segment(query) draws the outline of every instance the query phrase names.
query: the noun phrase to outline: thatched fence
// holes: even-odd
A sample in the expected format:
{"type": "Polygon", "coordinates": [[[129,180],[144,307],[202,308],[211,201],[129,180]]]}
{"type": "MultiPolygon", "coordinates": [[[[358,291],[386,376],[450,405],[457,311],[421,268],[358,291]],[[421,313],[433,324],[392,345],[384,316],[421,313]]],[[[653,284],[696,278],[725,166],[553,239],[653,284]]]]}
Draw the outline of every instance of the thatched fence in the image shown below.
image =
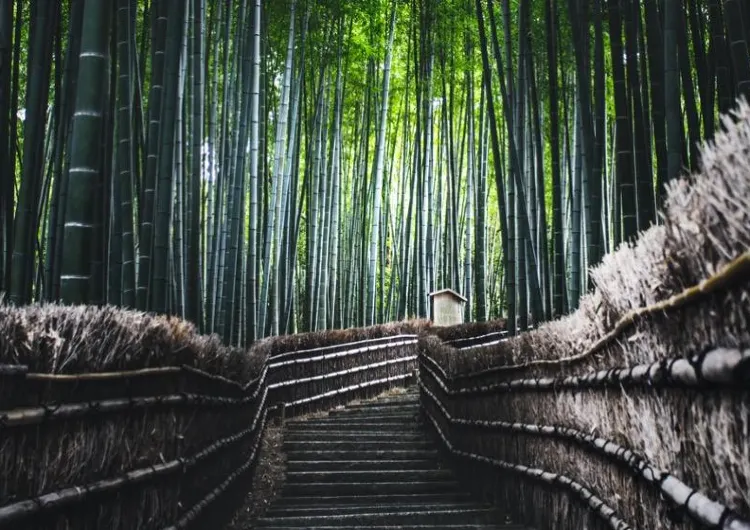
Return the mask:
{"type": "Polygon", "coordinates": [[[202,337],[183,321],[106,308],[66,308],[55,306],[19,308],[0,307],[0,409],[0,528],[48,529],[87,528],[129,529],[202,528],[228,520],[248,489],[263,432],[272,414],[291,415],[330,408],[337,403],[374,395],[394,385],[402,385],[415,373],[417,334],[425,325],[421,322],[277,338],[260,341],[248,352],[221,346],[215,337],[202,337]]]}
{"type": "Polygon", "coordinates": [[[662,224],[643,233],[637,242],[608,255],[590,274],[595,287],[574,314],[515,337],[505,337],[503,322],[430,330],[421,322],[266,339],[247,351],[222,346],[217,338],[201,336],[185,321],[108,308],[43,306],[12,308],[0,305],[0,528],[49,529],[149,529],[218,527],[247,490],[263,431],[271,414],[293,415],[325,409],[408,381],[418,365],[422,408],[426,419],[469,481],[518,519],[540,530],[702,528],[750,530],[750,176],[750,107],[743,105],[713,146],[703,150],[703,173],[670,184],[662,224]]]}
{"type": "Polygon", "coordinates": [[[483,492],[520,520],[538,529],[677,529],[702,528],[750,530],[750,187],[746,161],[750,158],[750,108],[743,105],[713,146],[703,149],[703,172],[671,184],[661,225],[643,232],[637,242],[611,253],[591,274],[595,289],[583,298],[576,313],[527,333],[461,351],[431,335],[420,337],[420,382],[425,418],[459,466],[483,492]]]}

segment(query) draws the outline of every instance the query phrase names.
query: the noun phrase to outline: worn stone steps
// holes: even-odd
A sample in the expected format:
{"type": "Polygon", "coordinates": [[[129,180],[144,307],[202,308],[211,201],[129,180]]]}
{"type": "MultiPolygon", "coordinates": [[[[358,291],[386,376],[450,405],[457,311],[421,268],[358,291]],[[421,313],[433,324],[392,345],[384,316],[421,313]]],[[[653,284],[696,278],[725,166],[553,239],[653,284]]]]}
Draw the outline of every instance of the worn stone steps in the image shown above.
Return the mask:
{"type": "MultiPolygon", "coordinates": [[[[282,516],[303,516],[340,515],[364,513],[412,512],[442,510],[457,510],[471,506],[464,502],[444,502],[427,504],[411,503],[406,504],[390,503],[385,504],[379,503],[349,504],[329,504],[322,506],[306,506],[278,507],[269,511],[266,515],[271,517],[282,516]]],[[[476,508],[482,508],[478,504],[476,508]]]]}
{"type": "Polygon", "coordinates": [[[401,432],[355,431],[339,430],[322,432],[313,430],[307,431],[300,431],[302,430],[286,434],[285,441],[289,442],[304,441],[347,441],[345,440],[366,441],[390,440],[399,441],[417,441],[424,440],[424,435],[416,431],[412,432],[401,432]]]}
{"type": "MultiPolygon", "coordinates": [[[[411,524],[406,527],[401,525],[370,525],[366,524],[362,525],[350,525],[348,524],[344,527],[354,530],[364,529],[375,530],[403,530],[406,528],[413,530],[526,530],[526,527],[520,525],[506,524],[499,525],[491,523],[489,524],[443,524],[431,525],[411,524]]],[[[258,527],[268,530],[290,530],[300,527],[280,525],[282,526],[264,524],[258,527]]],[[[315,530],[340,530],[342,526],[314,526],[315,530]]]]}
{"type": "Polygon", "coordinates": [[[312,505],[319,506],[340,506],[370,504],[388,505],[392,504],[396,505],[413,503],[432,504],[470,503],[472,499],[468,493],[462,492],[451,492],[449,493],[427,494],[383,494],[362,496],[356,495],[303,497],[287,496],[281,497],[275,501],[271,509],[278,507],[303,507],[312,505]]]}
{"type": "Polygon", "coordinates": [[[397,525],[409,527],[414,524],[433,524],[462,523],[469,519],[478,523],[491,523],[496,517],[495,511],[487,508],[456,507],[448,508],[438,507],[420,508],[409,510],[403,510],[393,507],[389,510],[374,510],[368,507],[365,511],[358,513],[333,513],[322,515],[293,515],[287,514],[277,515],[268,519],[279,522],[288,527],[314,528],[320,526],[330,526],[349,527],[353,525],[382,525],[397,525]]]}
{"type": "Polygon", "coordinates": [[[346,528],[440,530],[520,529],[524,527],[510,524],[498,510],[473,499],[460,484],[450,469],[442,465],[437,445],[427,436],[419,419],[418,395],[415,391],[332,410],[327,417],[286,421],[283,448],[286,454],[287,468],[286,480],[280,495],[257,523],[257,527],[271,530],[308,528],[317,530],[346,528]]]}
{"type": "Polygon", "coordinates": [[[333,464],[336,470],[350,470],[354,471],[367,470],[425,470],[434,469],[441,464],[434,458],[424,458],[422,459],[398,460],[394,459],[390,460],[341,460],[333,461],[329,460],[311,461],[307,460],[297,461],[287,461],[287,472],[302,471],[325,471],[330,469],[333,464]]]}

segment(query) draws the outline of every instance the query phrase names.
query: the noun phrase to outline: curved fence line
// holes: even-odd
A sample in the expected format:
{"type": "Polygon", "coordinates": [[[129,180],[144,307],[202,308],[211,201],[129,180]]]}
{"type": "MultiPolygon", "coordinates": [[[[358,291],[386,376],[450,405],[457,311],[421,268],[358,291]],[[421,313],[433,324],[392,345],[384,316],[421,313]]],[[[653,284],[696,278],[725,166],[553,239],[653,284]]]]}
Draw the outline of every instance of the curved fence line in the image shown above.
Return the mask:
{"type": "Polygon", "coordinates": [[[269,389],[274,389],[287,386],[291,386],[304,383],[323,380],[341,376],[365,371],[377,368],[405,362],[415,361],[417,358],[416,354],[411,356],[388,360],[353,368],[300,379],[290,380],[274,383],[269,385],[269,389]]]}
{"type": "Polygon", "coordinates": [[[254,433],[256,429],[258,418],[265,410],[264,406],[267,393],[264,392],[253,421],[249,428],[217,441],[205,449],[191,457],[178,459],[168,462],[130,471],[119,477],[100,480],[86,485],[70,487],[65,489],[0,507],[0,524],[17,522],[29,516],[65,507],[75,503],[85,501],[87,497],[97,494],[116,492],[126,487],[131,487],[136,484],[146,482],[190,468],[216,453],[226,446],[234,443],[254,433]]]}
{"type": "Polygon", "coordinates": [[[586,351],[566,357],[554,359],[539,359],[511,365],[502,365],[488,368],[460,375],[460,377],[470,378],[484,375],[525,369],[537,366],[548,366],[563,365],[583,360],[600,351],[612,343],[624,332],[634,325],[639,319],[656,314],[678,309],[699,301],[706,296],[723,290],[750,277],[750,251],[746,251],[711,276],[694,285],[689,287],[665,300],[643,307],[632,310],[617,321],[612,329],[598,340],[586,351]]]}
{"type": "MultiPolygon", "coordinates": [[[[362,353],[386,349],[399,346],[417,344],[416,337],[412,339],[362,347],[344,351],[321,355],[313,357],[297,359],[292,359],[287,361],[277,362],[272,362],[268,368],[275,369],[286,366],[310,363],[355,355],[362,353]]],[[[274,361],[278,358],[273,357],[274,361]]]]}
{"type": "MultiPolygon", "coordinates": [[[[610,440],[570,427],[487,420],[473,420],[469,418],[459,418],[452,416],[442,403],[426,385],[422,384],[421,389],[440,410],[448,422],[454,425],[477,429],[481,431],[497,431],[552,438],[575,443],[588,451],[600,454],[630,469],[632,474],[657,489],[676,506],[680,507],[696,522],[715,528],[725,530],[750,530],[750,521],[742,520],[739,515],[726,506],[709,498],[698,490],[689,486],[674,475],[655,466],[646,458],[630,449],[610,440]]],[[[444,392],[447,388],[435,373],[425,367],[428,373],[437,383],[444,392]]]]}
{"type": "MultiPolygon", "coordinates": [[[[692,388],[704,387],[745,388],[750,380],[750,350],[719,348],[690,358],[681,357],[665,359],[646,364],[595,371],[579,376],[526,378],[447,390],[448,395],[478,395],[519,391],[548,391],[637,386],[644,385],[651,387],[660,386],[670,386],[692,388]]],[[[436,361],[423,352],[421,358],[428,358],[436,365],[436,361]]],[[[448,381],[452,382],[451,378],[447,377],[448,381]]]]}
{"type": "MultiPolygon", "coordinates": [[[[212,515],[215,506],[253,466],[270,411],[282,406],[305,410],[342,397],[349,399],[366,397],[382,386],[400,383],[413,376],[416,365],[416,336],[403,334],[329,346],[346,351],[318,355],[325,347],[309,349],[307,358],[300,358],[301,351],[292,352],[294,359],[277,362],[278,356],[268,358],[258,376],[244,384],[185,366],[171,366],[94,374],[49,374],[29,373],[25,366],[9,365],[0,366],[0,377],[12,377],[15,385],[34,385],[33,390],[62,387],[64,396],[73,396],[72,387],[80,403],[43,403],[37,406],[21,406],[0,413],[0,432],[8,434],[32,424],[53,420],[62,422],[85,420],[90,417],[105,418],[131,410],[162,406],[214,406],[229,407],[227,413],[238,419],[232,408],[236,405],[249,405],[253,407],[251,426],[225,436],[188,456],[181,456],[171,461],[158,463],[85,484],[70,486],[0,506],[0,527],[10,524],[21,524],[44,513],[45,518],[92,499],[117,496],[121,488],[152,488],[159,477],[181,474],[185,482],[180,487],[180,480],[171,480],[164,488],[178,490],[192,487],[187,474],[211,457],[222,455],[230,449],[244,461],[226,475],[207,493],[198,492],[200,500],[179,510],[178,518],[170,528],[203,527],[201,520],[212,515]],[[103,399],[82,399],[78,394],[119,391],[129,393],[136,387],[139,392],[158,383],[168,376],[171,387],[160,395],[132,396],[103,399]],[[314,363],[320,365],[321,374],[293,378],[287,368],[314,363]],[[187,386],[194,389],[209,390],[202,392],[182,391],[187,386]],[[343,361],[354,366],[338,370],[343,361]],[[286,378],[271,383],[272,375],[286,378]],[[251,451],[248,457],[237,452],[251,451]],[[231,392],[232,396],[216,395],[231,392]],[[181,391],[174,392],[175,384],[181,391]]],[[[172,508],[170,506],[159,507],[164,518],[172,508]]],[[[97,502],[88,502],[97,511],[97,502]]],[[[209,482],[199,487],[211,487],[209,482]]]]}
{"type": "Polygon", "coordinates": [[[414,334],[398,334],[400,335],[385,336],[349,342],[321,346],[299,350],[295,350],[276,354],[271,356],[271,360],[274,365],[279,359],[293,356],[341,348],[348,348],[352,346],[381,342],[389,343],[398,339],[417,339],[418,335],[414,334]]]}
{"type": "Polygon", "coordinates": [[[329,391],[324,393],[312,396],[295,401],[284,403],[284,407],[292,407],[320,400],[326,398],[378,385],[407,379],[412,376],[410,373],[397,375],[391,377],[378,379],[329,391]]]}
{"type": "Polygon", "coordinates": [[[512,463],[457,449],[444,434],[431,412],[426,411],[426,415],[447,449],[455,455],[518,474],[526,478],[535,480],[550,485],[556,485],[576,495],[582,501],[613,530],[634,530],[629,524],[618,516],[614,509],[587,487],[566,476],[519,464],[512,463]]]}

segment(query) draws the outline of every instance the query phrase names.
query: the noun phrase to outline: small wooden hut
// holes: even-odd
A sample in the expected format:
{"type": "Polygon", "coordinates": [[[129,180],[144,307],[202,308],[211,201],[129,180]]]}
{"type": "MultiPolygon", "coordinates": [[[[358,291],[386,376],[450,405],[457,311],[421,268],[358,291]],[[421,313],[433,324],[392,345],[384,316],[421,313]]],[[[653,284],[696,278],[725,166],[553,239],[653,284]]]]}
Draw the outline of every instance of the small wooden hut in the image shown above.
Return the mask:
{"type": "Polygon", "coordinates": [[[451,289],[447,288],[429,294],[432,310],[431,312],[433,324],[437,326],[449,326],[463,324],[464,304],[468,301],[465,297],[451,289]]]}

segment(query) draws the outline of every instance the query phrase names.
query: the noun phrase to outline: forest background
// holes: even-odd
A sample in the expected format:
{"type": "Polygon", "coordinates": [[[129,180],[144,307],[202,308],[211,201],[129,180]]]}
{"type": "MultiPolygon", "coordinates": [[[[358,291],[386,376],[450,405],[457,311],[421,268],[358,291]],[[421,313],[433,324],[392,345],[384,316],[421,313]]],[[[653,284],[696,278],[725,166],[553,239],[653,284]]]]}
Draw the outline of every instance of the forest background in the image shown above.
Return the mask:
{"type": "Polygon", "coordinates": [[[188,318],[203,332],[220,334],[227,343],[247,344],[263,336],[309,330],[350,327],[429,315],[428,293],[447,286],[467,296],[466,321],[505,317],[512,332],[571,311],[589,285],[587,270],[609,252],[655,222],[665,186],[683,171],[699,169],[698,142],[712,137],[738,96],[750,94],[750,4],[737,0],[33,0],[0,0],[0,290],[10,304],[44,301],[117,305],[188,318]]]}

